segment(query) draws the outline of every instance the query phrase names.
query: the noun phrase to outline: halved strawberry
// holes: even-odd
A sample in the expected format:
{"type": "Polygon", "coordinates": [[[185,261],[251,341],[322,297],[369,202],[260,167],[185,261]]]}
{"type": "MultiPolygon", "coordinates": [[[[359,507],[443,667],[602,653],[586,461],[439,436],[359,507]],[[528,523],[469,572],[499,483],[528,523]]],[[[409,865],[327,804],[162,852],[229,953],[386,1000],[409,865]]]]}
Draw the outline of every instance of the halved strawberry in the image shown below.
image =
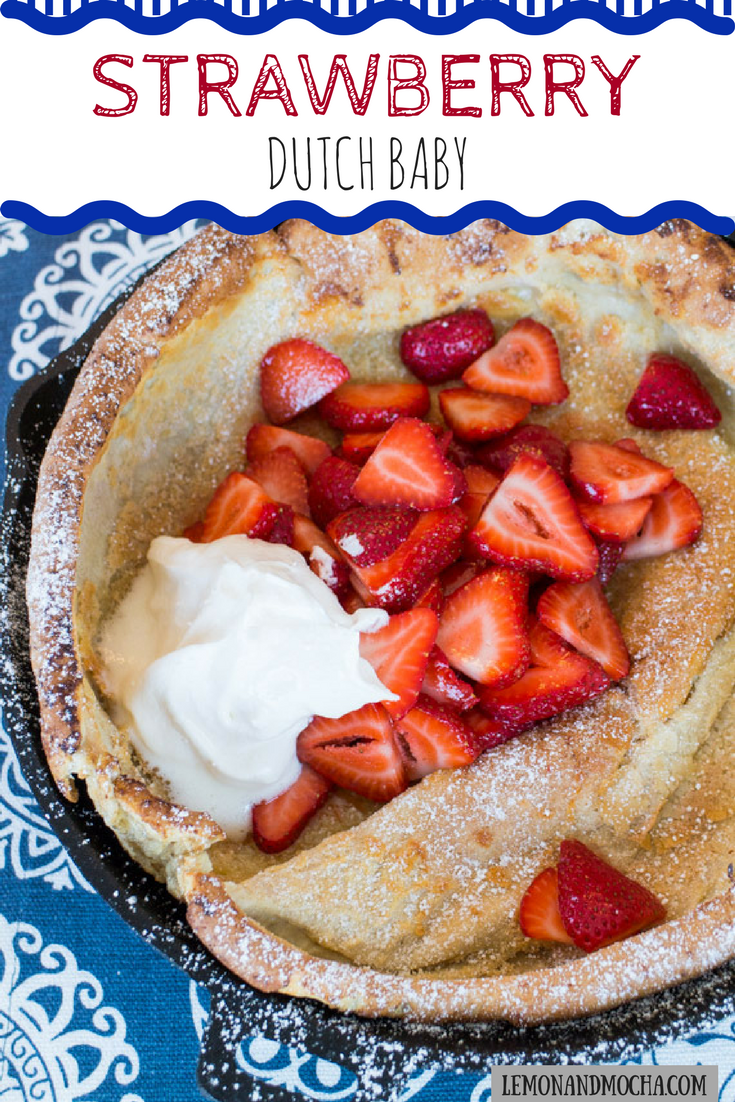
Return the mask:
{"type": "Polygon", "coordinates": [[[290,505],[278,504],[278,513],[272,529],[266,538],[266,542],[282,544],[293,547],[295,520],[295,514],[293,509],[290,505]]]}
{"type": "Polygon", "coordinates": [[[479,755],[480,751],[470,729],[459,716],[426,697],[420,696],[417,705],[396,722],[396,740],[401,750],[406,774],[409,781],[417,781],[432,772],[442,768],[455,768],[472,763],[479,755]]]}
{"type": "Polygon", "coordinates": [[[569,580],[585,580],[595,574],[598,564],[598,554],[595,544],[583,526],[571,495],[559,475],[542,459],[523,453],[513,464],[490,499],[469,538],[470,543],[484,556],[497,562],[530,570],[539,570],[552,576],[569,580]]]}
{"type": "Polygon", "coordinates": [[[463,714],[463,718],[471,728],[476,743],[483,752],[503,744],[523,732],[523,728],[504,721],[489,717],[477,707],[463,714]]]}
{"type": "Polygon", "coordinates": [[[293,511],[308,515],[309,511],[308,500],[308,487],[304,468],[294,452],[288,447],[278,447],[250,465],[247,470],[248,477],[259,484],[271,499],[282,504],[290,505],[293,511]]]}
{"type": "Polygon", "coordinates": [[[445,316],[437,317],[406,330],[401,336],[400,353],[403,363],[420,379],[430,385],[459,377],[464,369],[494,343],[494,332],[492,323],[483,309],[461,310],[445,316]]]}
{"type": "Polygon", "coordinates": [[[606,690],[611,680],[598,664],[573,650],[560,638],[537,621],[532,619],[529,635],[531,651],[531,665],[515,683],[504,688],[484,687],[479,692],[481,706],[487,715],[522,730],[541,720],[546,719],[586,702],[606,690]]]}
{"type": "Polygon", "coordinates": [[[564,927],[559,908],[558,874],[556,867],[548,867],[538,874],[526,891],[521,901],[519,913],[519,921],[522,932],[526,937],[568,944],[573,944],[573,940],[564,927]]]}
{"type": "Polygon", "coordinates": [[[687,546],[695,542],[701,534],[703,522],[702,511],[693,492],[678,480],[674,480],[662,493],[656,495],[639,534],[626,544],[622,557],[625,562],[658,555],[687,546]]]}
{"type": "Polygon", "coordinates": [[[597,540],[599,559],[599,565],[597,575],[603,587],[607,586],[621,560],[625,546],[624,544],[597,540]]]}
{"type": "Polygon", "coordinates": [[[619,680],[628,675],[630,668],[630,658],[619,626],[606,599],[599,578],[594,578],[582,583],[556,582],[547,588],[537,603],[537,615],[542,624],[555,632],[581,653],[599,663],[612,680],[619,680]]]}
{"type": "Polygon", "coordinates": [[[495,471],[506,472],[521,454],[528,453],[544,460],[557,471],[562,478],[566,480],[569,474],[570,461],[568,447],[555,433],[541,425],[530,424],[517,427],[506,435],[490,442],[477,449],[476,460],[495,471]]]}
{"type": "Polygon", "coordinates": [[[439,401],[443,416],[455,435],[461,440],[469,442],[482,442],[506,433],[520,423],[531,411],[531,404],[527,399],[501,394],[488,394],[462,387],[442,390],[439,395],[439,401]]]}
{"type": "Polygon", "coordinates": [[[414,704],[419,694],[438,629],[438,619],[435,612],[427,608],[417,608],[391,616],[387,625],[376,632],[360,634],[360,655],[369,662],[382,684],[400,699],[396,701],[384,701],[384,706],[394,721],[404,715],[414,704]]]}
{"type": "Polygon", "coordinates": [[[384,435],[384,431],[378,432],[362,432],[346,434],[343,438],[339,453],[341,457],[361,467],[373,452],[384,435]]]}
{"type": "Polygon", "coordinates": [[[467,491],[458,502],[459,506],[467,519],[468,529],[474,528],[477,523],[490,495],[497,487],[500,481],[498,477],[483,467],[473,464],[468,464],[463,471],[467,487],[467,491]]]}
{"type": "Polygon", "coordinates": [[[300,761],[310,766],[333,783],[374,801],[386,802],[402,792],[407,784],[400,752],[394,739],[391,721],[384,707],[379,704],[369,704],[338,719],[316,717],[308,727],[299,734],[297,741],[297,753],[300,761]]]}
{"type": "Polygon", "coordinates": [[[415,607],[425,607],[434,611],[438,617],[443,611],[445,603],[444,593],[442,587],[438,578],[434,578],[422,595],[415,603],[415,607]]]}
{"type": "Polygon", "coordinates": [[[253,839],[258,847],[266,853],[276,853],[287,849],[301,833],[308,822],[325,802],[332,787],[332,783],[317,773],[307,765],[303,765],[299,777],[288,789],[271,799],[256,804],[252,810],[253,839]]]}
{"type": "Polygon", "coordinates": [[[444,652],[435,644],[430,653],[421,688],[422,693],[454,712],[464,712],[476,706],[478,702],[471,685],[457,674],[451,667],[444,652]]]}
{"type": "Polygon", "coordinates": [[[261,363],[260,379],[261,401],[268,418],[277,425],[287,422],[305,410],[315,405],[328,394],[350,378],[349,370],[339,357],[308,340],[295,338],[271,347],[266,353],[261,363]]]}
{"type": "Polygon", "coordinates": [[[569,448],[571,460],[570,480],[577,493],[586,500],[608,505],[624,502],[661,492],[671,483],[674,473],[672,469],[626,448],[602,443],[577,440],[570,443],[569,448]]]}
{"type": "Polygon", "coordinates": [[[324,533],[308,518],[300,514],[295,514],[294,519],[293,547],[307,556],[311,570],[338,596],[346,592],[349,582],[349,569],[331,539],[324,533]]]}
{"type": "Polygon", "coordinates": [[[465,383],[474,389],[493,393],[513,395],[527,399],[535,404],[556,404],[568,398],[569,390],[561,375],[559,351],[555,338],[549,329],[534,319],[528,317],[519,320],[498,342],[495,346],[482,354],[464,373],[462,377],[465,383]]]}
{"type": "Polygon", "coordinates": [[[287,447],[295,454],[309,475],[332,453],[329,447],[323,440],[290,430],[263,423],[255,423],[246,436],[246,456],[249,463],[254,463],[278,448],[287,447]]]}
{"type": "Polygon", "coordinates": [[[401,418],[392,425],[366,462],[353,486],[353,495],[366,505],[377,506],[397,505],[424,510],[446,507],[455,499],[457,488],[455,473],[459,471],[443,457],[430,425],[413,418],[401,418]]]}
{"type": "Polygon", "coordinates": [[[526,627],[528,584],[526,574],[501,567],[485,570],[448,597],[436,640],[452,666],[467,676],[483,684],[508,684],[520,677],[528,664],[530,656],[526,627]]]}
{"type": "Polygon", "coordinates": [[[617,870],[577,840],[566,840],[561,842],[558,869],[558,886],[559,910],[564,927],[577,947],[588,953],[639,932],[667,917],[665,907],[653,893],[617,870]]]}
{"type": "Polygon", "coordinates": [[[224,479],[215,492],[206,510],[200,534],[200,541],[206,543],[232,534],[245,534],[254,538],[265,539],[272,529],[278,514],[278,506],[267,496],[259,485],[239,472],[233,472],[224,479]]]}
{"type": "Polygon", "coordinates": [[[387,428],[400,417],[421,417],[429,410],[430,398],[427,387],[421,383],[351,383],[339,387],[321,403],[320,412],[330,426],[348,432],[371,432],[387,428]]]}
{"type": "Polygon", "coordinates": [[[714,428],[721,420],[721,414],[708,391],[696,374],[689,366],[673,356],[663,353],[654,353],[649,358],[646,368],[626,409],[626,415],[629,422],[638,427],[654,430],[681,429],[696,430],[714,428]]]}
{"type": "Polygon", "coordinates": [[[335,517],[360,505],[351,490],[361,468],[344,459],[330,455],[313,473],[309,487],[308,500],[312,516],[323,529],[335,517]]]}
{"type": "Polygon", "coordinates": [[[457,557],[460,551],[465,527],[464,517],[456,506],[419,514],[408,510],[356,510],[335,519],[327,529],[352,567],[354,585],[366,603],[396,612],[412,608],[431,581],[457,557]],[[382,542],[384,547],[393,542],[394,548],[379,559],[373,558],[382,542]],[[370,524],[375,524],[377,530],[374,538],[370,538],[370,524]],[[409,531],[405,532],[405,521],[409,521],[409,531]]]}
{"type": "Polygon", "coordinates": [[[653,497],[642,497],[630,501],[607,505],[577,499],[576,504],[585,525],[598,539],[613,542],[625,542],[638,533],[651,507],[653,497]]]}

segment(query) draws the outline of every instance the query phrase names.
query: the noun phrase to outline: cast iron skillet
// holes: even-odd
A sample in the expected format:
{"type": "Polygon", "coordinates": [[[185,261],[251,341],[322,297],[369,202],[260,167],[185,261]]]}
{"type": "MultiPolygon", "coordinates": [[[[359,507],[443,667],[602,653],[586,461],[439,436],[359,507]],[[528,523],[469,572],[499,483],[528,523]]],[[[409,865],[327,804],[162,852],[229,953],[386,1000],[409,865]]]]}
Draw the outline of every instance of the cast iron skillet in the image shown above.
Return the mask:
{"type": "MultiPolygon", "coordinates": [[[[38,706],[30,664],[24,586],[38,468],[52,429],[61,413],[79,369],[98,335],[130,294],[132,287],[70,348],[19,389],[11,405],[7,426],[8,476],[0,531],[3,549],[0,579],[7,610],[0,623],[0,692],[5,703],[5,725],[18,753],[23,771],[51,825],[88,881],[130,926],[211,993],[211,1009],[201,1048],[197,1080],[205,1093],[219,1102],[247,1102],[253,1097],[254,1082],[243,1066],[241,1042],[255,1033],[310,1052],[343,1068],[340,1080],[328,1092],[358,1101],[399,1099],[411,1077],[428,1068],[483,1073],[493,1064],[621,1062],[663,1041],[696,1031],[735,1011],[735,961],[674,989],[583,1020],[524,1029],[501,1023],[432,1026],[382,1019],[365,1019],[333,1012],[316,1002],[262,994],[236,979],[199,943],[185,922],[184,909],[128,856],[102,822],[83,791],[78,805],[67,804],[59,795],[50,776],[40,742],[38,706]],[[357,1092],[348,1092],[354,1076],[357,1092]]],[[[293,1102],[294,1094],[282,1087],[259,1081],[260,1098],[293,1102]]]]}

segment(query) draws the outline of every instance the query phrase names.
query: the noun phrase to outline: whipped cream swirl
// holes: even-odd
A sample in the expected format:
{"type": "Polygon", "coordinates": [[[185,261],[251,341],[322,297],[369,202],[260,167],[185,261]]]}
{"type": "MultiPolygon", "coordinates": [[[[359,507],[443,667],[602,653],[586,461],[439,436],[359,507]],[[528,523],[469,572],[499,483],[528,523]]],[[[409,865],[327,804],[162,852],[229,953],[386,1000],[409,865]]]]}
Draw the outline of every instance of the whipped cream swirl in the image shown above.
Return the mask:
{"type": "Polygon", "coordinates": [[[299,775],[295,739],[316,714],[334,719],[371,702],[394,699],[359,652],[359,633],[376,631],[389,621],[386,611],[365,608],[348,615],[328,587],[311,571],[300,554],[290,548],[235,535],[202,545],[178,538],[158,537],[150,546],[147,563],[105,629],[100,648],[105,670],[103,686],[117,706],[116,720],[126,728],[140,756],[168,782],[172,798],[191,809],[205,811],[233,838],[243,837],[249,829],[251,805],[284,791],[299,775]]]}

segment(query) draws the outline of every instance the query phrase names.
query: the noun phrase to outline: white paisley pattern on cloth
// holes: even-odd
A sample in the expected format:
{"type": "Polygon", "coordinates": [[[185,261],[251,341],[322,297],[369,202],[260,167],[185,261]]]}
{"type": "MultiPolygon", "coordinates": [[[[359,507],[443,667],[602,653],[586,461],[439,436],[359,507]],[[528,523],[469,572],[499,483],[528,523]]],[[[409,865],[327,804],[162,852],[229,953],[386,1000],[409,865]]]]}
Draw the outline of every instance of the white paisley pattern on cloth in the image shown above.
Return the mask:
{"type": "Polygon", "coordinates": [[[139,1095],[124,1090],[138,1078],[140,1060],[134,1047],[126,1040],[126,1024],[119,1010],[103,1004],[103,987],[94,975],[79,968],[72,952],[60,944],[45,945],[40,930],[25,922],[9,922],[0,914],[0,1099],[7,1102],[143,1102],[139,1095]]]}
{"type": "Polygon", "coordinates": [[[74,240],[67,240],[55,250],[54,263],[41,269],[36,277],[33,290],[23,298],[20,309],[20,321],[15,328],[11,340],[13,354],[8,367],[10,377],[17,381],[25,380],[45,366],[53,356],[69,347],[116,297],[148,268],[190,237],[204,220],[194,220],[167,234],[145,236],[126,229],[120,223],[104,220],[87,225],[74,240]]]}
{"type": "Polygon", "coordinates": [[[26,232],[26,226],[22,222],[12,219],[0,220],[0,259],[12,252],[22,252],[28,250],[29,242],[26,232]]]}
{"type": "MultiPolygon", "coordinates": [[[[23,775],[15,752],[5,731],[0,726],[0,870],[8,869],[20,880],[42,879],[56,889],[71,889],[77,886],[93,891],[47,823],[23,775]]],[[[0,1099],[5,1102],[4,1096],[0,1093],[0,1099]]]]}

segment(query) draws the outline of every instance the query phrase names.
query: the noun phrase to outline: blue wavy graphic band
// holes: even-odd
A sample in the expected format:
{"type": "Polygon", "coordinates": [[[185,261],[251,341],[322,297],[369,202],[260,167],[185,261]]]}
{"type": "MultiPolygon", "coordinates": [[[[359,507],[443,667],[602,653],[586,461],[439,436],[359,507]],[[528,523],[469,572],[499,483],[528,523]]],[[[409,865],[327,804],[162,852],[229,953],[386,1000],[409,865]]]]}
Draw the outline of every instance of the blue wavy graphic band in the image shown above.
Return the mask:
{"type": "Polygon", "coordinates": [[[0,206],[0,215],[27,223],[32,229],[45,234],[72,234],[96,219],[105,218],[117,220],[133,231],[145,234],[166,233],[188,221],[197,218],[208,219],[235,233],[252,234],[263,232],[289,218],[304,218],[325,231],[337,234],[357,233],[384,218],[399,218],[425,233],[440,235],[456,231],[481,218],[497,219],[519,232],[530,234],[548,233],[577,218],[591,219],[612,232],[634,234],[646,232],[673,218],[684,218],[715,234],[728,235],[735,231],[735,219],[715,215],[697,203],[674,200],[656,205],[641,215],[630,217],[618,214],[603,204],[585,200],[569,201],[545,215],[526,216],[508,204],[491,201],[480,201],[468,204],[446,217],[432,216],[405,202],[389,200],[372,204],[353,216],[337,216],[312,203],[296,200],[276,204],[258,216],[242,216],[217,203],[205,201],[191,201],[172,208],[168,213],[156,216],[146,216],[119,202],[102,200],[85,204],[66,216],[49,216],[22,201],[8,200],[0,206]]]}
{"type": "MultiPolygon", "coordinates": [[[[382,0],[353,15],[342,16],[326,11],[309,0],[288,0],[252,16],[238,15],[212,0],[186,0],[163,15],[144,15],[119,0],[88,0],[73,12],[59,16],[48,15],[24,0],[5,0],[0,6],[0,14],[23,22],[34,30],[51,35],[63,35],[75,32],[96,19],[111,19],[138,33],[156,35],[168,33],[192,19],[206,18],[233,33],[250,35],[265,33],[288,19],[300,18],[329,33],[340,35],[356,34],[385,19],[399,19],[419,31],[433,35],[445,35],[461,30],[479,19],[493,18],[514,30],[529,35],[547,34],[578,18],[589,19],[618,34],[637,35],[653,30],[670,19],[686,19],[711,34],[730,35],[735,28],[734,19],[714,14],[710,4],[700,7],[695,0],[665,0],[644,13],[626,16],[595,0],[568,0],[559,7],[541,15],[527,15],[500,0],[473,0],[449,15],[431,15],[403,0],[382,0]]],[[[726,0],[725,11],[729,12],[731,0],[726,0]]]]}

